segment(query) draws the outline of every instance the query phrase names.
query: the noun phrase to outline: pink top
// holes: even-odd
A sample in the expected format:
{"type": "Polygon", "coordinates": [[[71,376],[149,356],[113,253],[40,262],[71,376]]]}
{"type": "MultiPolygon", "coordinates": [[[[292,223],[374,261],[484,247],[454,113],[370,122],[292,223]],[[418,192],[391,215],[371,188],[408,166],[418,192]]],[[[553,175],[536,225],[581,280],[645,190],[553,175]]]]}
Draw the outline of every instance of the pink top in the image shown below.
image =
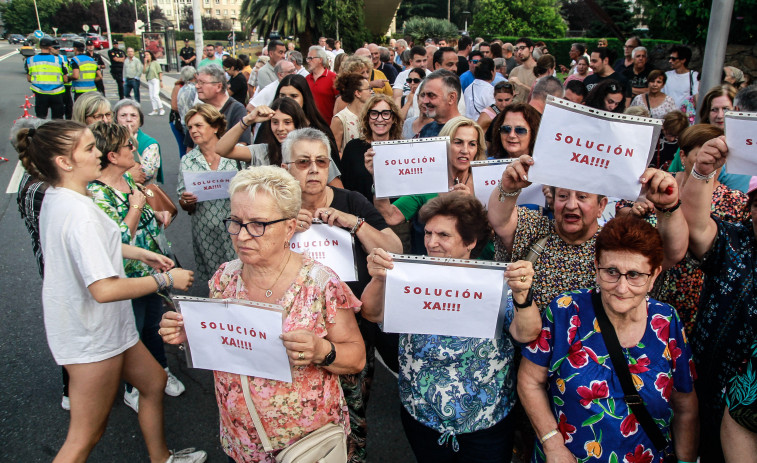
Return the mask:
{"type": "MultiPolygon", "coordinates": [[[[274,449],[281,449],[329,422],[337,422],[349,433],[349,418],[337,375],[311,364],[305,367],[292,367],[293,383],[287,383],[268,379],[249,377],[251,397],[274,449]]],[[[310,330],[320,337],[327,336],[327,324],[334,324],[337,309],[358,309],[361,303],[331,269],[305,256],[302,267],[296,279],[278,303],[286,309],[283,332],[301,329],[310,330]]],[[[239,463],[260,462],[275,463],[275,458],[264,451],[249,413],[241,386],[240,375],[214,371],[216,396],[220,417],[220,438],[225,453],[239,463]]],[[[241,278],[242,264],[239,259],[222,265],[209,283],[211,298],[232,298],[250,300],[241,278]]]]}

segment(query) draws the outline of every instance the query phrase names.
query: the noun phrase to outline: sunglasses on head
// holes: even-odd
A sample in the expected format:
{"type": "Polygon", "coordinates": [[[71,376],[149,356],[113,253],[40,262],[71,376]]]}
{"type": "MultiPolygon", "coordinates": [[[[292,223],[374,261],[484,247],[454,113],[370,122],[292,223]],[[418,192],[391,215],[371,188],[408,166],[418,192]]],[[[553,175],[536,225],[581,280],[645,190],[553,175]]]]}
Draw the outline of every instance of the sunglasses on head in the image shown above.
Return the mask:
{"type": "Polygon", "coordinates": [[[423,81],[419,78],[412,78],[408,77],[406,80],[407,83],[413,83],[417,84],[423,81]]]}
{"type": "Polygon", "coordinates": [[[512,127],[514,126],[506,125],[502,125],[499,130],[501,134],[509,135],[514,129],[516,135],[520,136],[524,136],[528,133],[528,129],[524,127],[520,126],[512,127]]]}

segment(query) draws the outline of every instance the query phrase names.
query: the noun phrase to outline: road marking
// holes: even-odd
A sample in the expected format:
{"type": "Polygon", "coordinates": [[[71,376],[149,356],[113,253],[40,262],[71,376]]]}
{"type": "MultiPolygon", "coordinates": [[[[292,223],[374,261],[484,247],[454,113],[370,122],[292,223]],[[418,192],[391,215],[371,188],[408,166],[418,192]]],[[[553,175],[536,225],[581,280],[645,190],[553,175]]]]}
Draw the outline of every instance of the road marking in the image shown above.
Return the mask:
{"type": "Polygon", "coordinates": [[[2,56],[0,56],[0,62],[14,55],[19,53],[19,51],[17,50],[15,50],[2,56]]]}
{"type": "Polygon", "coordinates": [[[22,177],[25,171],[20,160],[18,160],[14,172],[9,182],[8,186],[6,190],[6,194],[14,194],[18,192],[18,188],[22,177]]]}

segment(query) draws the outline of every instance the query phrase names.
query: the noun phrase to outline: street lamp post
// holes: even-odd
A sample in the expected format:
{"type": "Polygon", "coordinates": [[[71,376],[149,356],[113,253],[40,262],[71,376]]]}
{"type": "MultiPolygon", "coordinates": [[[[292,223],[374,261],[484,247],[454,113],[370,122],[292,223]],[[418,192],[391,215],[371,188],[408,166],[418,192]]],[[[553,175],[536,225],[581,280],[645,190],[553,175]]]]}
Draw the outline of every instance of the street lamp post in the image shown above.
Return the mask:
{"type": "Polygon", "coordinates": [[[38,11],[37,4],[36,0],[34,0],[34,5],[35,13],[37,21],[38,26],[38,30],[41,30],[41,25],[38,11]]]}
{"type": "Polygon", "coordinates": [[[106,26],[106,30],[108,38],[109,47],[112,48],[113,44],[109,19],[109,15],[108,8],[106,0],[103,0],[104,13],[106,26]]]}

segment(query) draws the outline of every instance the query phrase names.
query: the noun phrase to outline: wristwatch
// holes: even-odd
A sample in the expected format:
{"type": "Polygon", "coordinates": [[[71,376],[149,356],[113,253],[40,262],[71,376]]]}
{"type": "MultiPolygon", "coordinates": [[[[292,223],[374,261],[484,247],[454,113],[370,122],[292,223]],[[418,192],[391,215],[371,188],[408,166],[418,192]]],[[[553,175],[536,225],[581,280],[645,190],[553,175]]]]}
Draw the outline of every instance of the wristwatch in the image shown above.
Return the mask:
{"type": "Polygon", "coordinates": [[[533,303],[533,287],[531,287],[528,292],[526,298],[522,304],[517,302],[513,296],[513,305],[516,310],[516,311],[530,307],[533,303]]]}
{"type": "Polygon", "coordinates": [[[325,356],[323,361],[320,363],[315,365],[322,367],[330,366],[335,360],[336,358],[336,352],[334,344],[330,341],[329,342],[331,346],[331,351],[325,356]]]}

